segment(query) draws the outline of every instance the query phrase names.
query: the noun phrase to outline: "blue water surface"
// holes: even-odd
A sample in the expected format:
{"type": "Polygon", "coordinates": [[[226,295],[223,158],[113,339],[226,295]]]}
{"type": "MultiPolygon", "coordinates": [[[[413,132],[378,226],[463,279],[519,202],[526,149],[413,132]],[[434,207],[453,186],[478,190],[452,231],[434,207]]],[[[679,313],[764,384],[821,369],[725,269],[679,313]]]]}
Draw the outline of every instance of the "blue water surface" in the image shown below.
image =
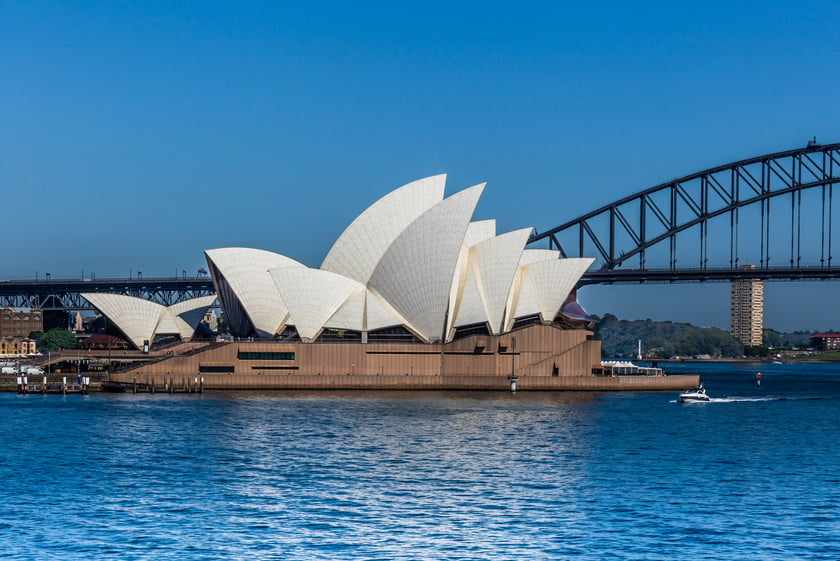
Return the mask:
{"type": "Polygon", "coordinates": [[[672,364],[667,370],[700,373],[713,401],[705,404],[678,404],[674,392],[617,393],[395,392],[238,392],[197,395],[108,394],[57,396],[0,394],[0,556],[12,560],[308,559],[840,559],[840,365],[672,364]],[[755,371],[762,370],[762,388],[755,387],[755,371]]]}

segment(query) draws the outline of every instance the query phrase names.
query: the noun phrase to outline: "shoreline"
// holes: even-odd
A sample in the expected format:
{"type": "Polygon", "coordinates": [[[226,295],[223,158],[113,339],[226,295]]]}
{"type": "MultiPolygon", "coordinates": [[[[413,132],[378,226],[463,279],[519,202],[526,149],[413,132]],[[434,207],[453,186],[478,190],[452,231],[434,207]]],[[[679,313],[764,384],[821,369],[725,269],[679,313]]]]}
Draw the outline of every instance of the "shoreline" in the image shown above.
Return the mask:
{"type": "MultiPolygon", "coordinates": [[[[110,380],[92,380],[87,392],[94,393],[120,392],[129,393],[200,393],[218,391],[260,390],[267,391],[300,390],[330,391],[334,390],[476,391],[584,392],[589,391],[681,391],[699,384],[700,376],[695,374],[677,374],[662,376],[637,376],[591,377],[579,376],[557,377],[529,376],[517,377],[513,386],[510,378],[502,376],[429,376],[379,375],[366,376],[304,375],[259,375],[237,376],[209,375],[190,377],[125,377],[114,374],[110,380]]],[[[41,381],[28,383],[25,392],[18,387],[15,380],[0,380],[0,392],[26,394],[81,394],[85,392],[71,384],[63,391],[60,377],[50,376],[44,389],[41,381]]]]}
{"type": "Polygon", "coordinates": [[[125,377],[113,376],[110,383],[123,385],[128,391],[177,392],[196,392],[218,390],[398,390],[506,391],[681,391],[699,384],[700,376],[695,374],[678,374],[666,376],[621,376],[609,377],[587,376],[518,376],[512,379],[508,376],[488,375],[452,375],[438,376],[408,375],[335,375],[289,374],[233,375],[205,374],[198,376],[129,376],[125,377]]]}

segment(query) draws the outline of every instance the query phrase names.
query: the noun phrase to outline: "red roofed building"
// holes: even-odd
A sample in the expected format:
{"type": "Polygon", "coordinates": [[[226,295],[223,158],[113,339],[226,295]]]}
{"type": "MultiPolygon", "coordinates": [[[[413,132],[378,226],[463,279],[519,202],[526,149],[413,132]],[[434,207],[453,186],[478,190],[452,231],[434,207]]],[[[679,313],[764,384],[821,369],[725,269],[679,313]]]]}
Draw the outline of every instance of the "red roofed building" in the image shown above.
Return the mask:
{"type": "Polygon", "coordinates": [[[824,333],[822,334],[815,334],[811,336],[811,345],[817,349],[825,351],[829,351],[840,350],[840,333],[824,333]]]}
{"type": "Polygon", "coordinates": [[[113,350],[122,350],[129,349],[130,347],[127,341],[115,336],[103,334],[94,334],[80,340],[80,345],[82,349],[95,350],[104,350],[109,348],[113,350]]]}

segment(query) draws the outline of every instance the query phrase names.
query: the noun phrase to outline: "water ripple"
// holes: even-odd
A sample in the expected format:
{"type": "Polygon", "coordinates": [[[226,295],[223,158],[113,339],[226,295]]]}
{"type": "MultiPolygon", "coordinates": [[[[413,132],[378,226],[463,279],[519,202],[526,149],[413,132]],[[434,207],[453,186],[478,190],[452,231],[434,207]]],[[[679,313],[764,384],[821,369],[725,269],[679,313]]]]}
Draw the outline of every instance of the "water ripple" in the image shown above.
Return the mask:
{"type": "Polygon", "coordinates": [[[0,527],[6,559],[118,559],[122,560],[213,559],[601,559],[701,558],[742,559],[839,558],[840,454],[832,426],[840,404],[836,371],[801,374],[791,380],[764,375],[773,397],[750,394],[732,372],[707,373],[703,381],[722,403],[683,408],[667,394],[538,394],[414,392],[250,393],[179,395],[0,396],[0,421],[6,429],[0,436],[0,527]]]}

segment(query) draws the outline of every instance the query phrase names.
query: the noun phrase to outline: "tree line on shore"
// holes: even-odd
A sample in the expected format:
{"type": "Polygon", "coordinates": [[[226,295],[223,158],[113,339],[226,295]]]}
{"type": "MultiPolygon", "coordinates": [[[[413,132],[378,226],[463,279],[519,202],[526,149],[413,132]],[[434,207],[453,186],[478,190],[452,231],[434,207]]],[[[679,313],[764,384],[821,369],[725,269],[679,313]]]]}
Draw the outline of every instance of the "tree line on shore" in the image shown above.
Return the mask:
{"type": "MultiPolygon", "coordinates": [[[[764,330],[762,347],[747,347],[723,329],[693,326],[692,324],[667,321],[639,320],[622,320],[611,314],[606,314],[603,318],[593,317],[597,322],[593,330],[602,345],[602,355],[612,357],[636,357],[638,341],[642,341],[644,358],[670,359],[677,357],[688,357],[737,358],[745,356],[761,357],[770,355],[774,350],[796,348],[805,349],[810,343],[810,336],[816,332],[800,331],[785,333],[770,329],[764,330]]],[[[74,334],[66,329],[54,328],[45,333],[32,332],[30,338],[35,339],[39,351],[44,352],[78,348],[79,344],[74,334]]]]}
{"type": "Polygon", "coordinates": [[[785,349],[808,346],[812,332],[804,331],[785,333],[770,329],[764,329],[763,345],[759,347],[744,346],[741,342],[722,329],[711,327],[700,327],[687,323],[680,323],[668,321],[638,320],[622,320],[611,314],[606,314],[603,318],[599,318],[594,329],[595,336],[602,342],[602,355],[614,357],[633,357],[637,354],[638,340],[642,341],[644,358],[670,359],[677,357],[691,357],[736,358],[746,356],[766,356],[772,353],[771,349],[785,349]]]}

